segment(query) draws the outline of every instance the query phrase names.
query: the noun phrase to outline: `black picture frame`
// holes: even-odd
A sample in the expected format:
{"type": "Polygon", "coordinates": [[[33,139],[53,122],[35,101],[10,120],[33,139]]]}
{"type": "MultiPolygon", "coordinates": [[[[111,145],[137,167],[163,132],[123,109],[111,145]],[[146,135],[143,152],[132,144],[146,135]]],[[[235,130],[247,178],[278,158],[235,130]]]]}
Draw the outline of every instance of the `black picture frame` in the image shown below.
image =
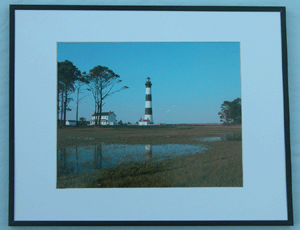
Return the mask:
{"type": "MultiPolygon", "coordinates": [[[[10,5],[10,105],[9,146],[10,150],[9,161],[9,225],[12,226],[209,226],[213,225],[234,226],[244,226],[261,225],[266,226],[293,225],[292,191],[291,174],[290,132],[289,121],[288,82],[287,47],[286,30],[286,12],[285,7],[255,7],[251,6],[247,7],[233,6],[129,6],[83,5],[10,5]],[[280,155],[285,161],[285,175],[280,174],[285,180],[285,187],[281,189],[284,192],[286,200],[286,219],[222,219],[217,217],[213,220],[200,218],[194,220],[184,219],[180,220],[168,219],[159,219],[135,220],[134,218],[125,220],[94,220],[74,218],[68,219],[54,219],[44,220],[39,218],[35,219],[19,219],[15,216],[23,211],[18,206],[21,199],[19,185],[20,181],[16,179],[16,171],[20,160],[16,154],[16,151],[29,153],[23,149],[15,148],[20,139],[16,138],[16,127],[21,124],[16,122],[16,115],[23,112],[16,109],[16,104],[21,102],[16,102],[15,98],[16,94],[22,94],[25,98],[26,92],[18,92],[16,86],[18,82],[16,67],[16,63],[18,60],[20,46],[16,39],[21,28],[18,24],[19,22],[16,16],[20,12],[41,12],[43,11],[52,12],[54,13],[63,11],[67,12],[96,12],[100,13],[105,12],[185,12],[186,14],[203,12],[210,13],[221,13],[219,12],[244,14],[251,13],[266,13],[270,14],[274,13],[280,15],[280,33],[276,39],[280,41],[281,53],[274,54],[281,57],[281,64],[282,86],[282,93],[280,93],[283,99],[283,105],[281,109],[283,113],[283,121],[284,126],[282,136],[283,136],[284,150],[280,155]],[[18,199],[15,198],[18,193],[18,199]]],[[[30,207],[30,202],[26,204],[30,207]]],[[[44,207],[40,204],[41,209],[44,207]]]]}

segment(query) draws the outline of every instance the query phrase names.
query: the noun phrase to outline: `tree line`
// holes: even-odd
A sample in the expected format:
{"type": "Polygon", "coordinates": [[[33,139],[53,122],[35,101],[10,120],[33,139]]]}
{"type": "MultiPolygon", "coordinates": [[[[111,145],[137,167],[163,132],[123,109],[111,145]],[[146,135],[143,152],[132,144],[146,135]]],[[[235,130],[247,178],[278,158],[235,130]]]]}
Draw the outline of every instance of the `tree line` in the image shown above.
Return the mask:
{"type": "Polygon", "coordinates": [[[237,98],[232,101],[224,101],[222,105],[221,106],[221,110],[218,114],[220,117],[220,121],[225,125],[233,125],[240,124],[242,123],[241,108],[241,98],[237,98]]]}
{"type": "MultiPolygon", "coordinates": [[[[122,82],[119,75],[115,73],[107,67],[99,65],[90,70],[89,73],[82,72],[70,61],[66,60],[63,62],[57,62],[57,119],[59,127],[64,127],[66,124],[66,117],[67,111],[71,111],[69,105],[71,101],[74,101],[73,94],[76,93],[75,101],[76,107],[76,125],[78,125],[78,117],[79,105],[80,101],[85,97],[81,95],[83,85],[87,86],[87,91],[91,92],[94,99],[94,111],[98,114],[101,120],[102,109],[105,103],[104,104],[105,99],[117,92],[129,88],[126,86],[117,89],[113,88],[118,84],[122,82]]],[[[98,116],[96,116],[96,120],[95,124],[101,127],[101,121],[98,122],[98,116]]]]}

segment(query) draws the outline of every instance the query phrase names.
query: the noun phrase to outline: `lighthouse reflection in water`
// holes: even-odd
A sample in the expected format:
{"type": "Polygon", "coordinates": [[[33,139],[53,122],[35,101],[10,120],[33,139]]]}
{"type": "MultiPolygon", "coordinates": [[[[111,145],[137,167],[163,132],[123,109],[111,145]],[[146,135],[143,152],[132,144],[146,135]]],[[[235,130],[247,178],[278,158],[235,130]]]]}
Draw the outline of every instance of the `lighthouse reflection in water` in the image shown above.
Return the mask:
{"type": "Polygon", "coordinates": [[[146,158],[147,160],[151,160],[152,156],[152,146],[150,145],[145,145],[145,152],[146,158]]]}
{"type": "Polygon", "coordinates": [[[58,174],[86,172],[108,168],[121,167],[127,165],[139,163],[148,163],[154,161],[160,161],[169,158],[173,158],[182,155],[186,155],[205,152],[204,151],[208,149],[200,145],[169,144],[161,145],[136,145],[114,144],[110,144],[98,143],[100,144],[85,146],[74,146],[63,149],[58,149],[57,160],[58,174]]]}

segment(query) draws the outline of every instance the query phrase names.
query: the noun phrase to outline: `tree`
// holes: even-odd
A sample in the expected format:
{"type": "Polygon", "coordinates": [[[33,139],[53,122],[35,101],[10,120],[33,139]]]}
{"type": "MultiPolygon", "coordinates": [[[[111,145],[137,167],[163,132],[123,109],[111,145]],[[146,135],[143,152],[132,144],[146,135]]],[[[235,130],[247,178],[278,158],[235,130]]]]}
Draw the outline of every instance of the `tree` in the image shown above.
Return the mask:
{"type": "Polygon", "coordinates": [[[79,118],[79,122],[81,125],[85,125],[86,123],[86,118],[85,117],[81,117],[79,118]]]}
{"type": "Polygon", "coordinates": [[[115,73],[107,67],[98,65],[91,70],[90,70],[88,79],[89,83],[89,85],[88,83],[89,89],[92,93],[95,101],[95,109],[96,119],[95,124],[101,126],[101,120],[102,108],[104,105],[103,101],[108,97],[115,93],[128,88],[127,86],[122,87],[121,89],[115,90],[113,89],[115,85],[123,81],[121,79],[120,81],[120,76],[115,73]],[[100,122],[98,122],[98,118],[100,118],[100,122]]]}
{"type": "Polygon", "coordinates": [[[79,121],[80,119],[80,122],[86,122],[86,118],[84,117],[80,117],[79,121]]]}
{"type": "MultiPolygon", "coordinates": [[[[63,62],[58,62],[58,71],[57,75],[58,81],[58,93],[57,97],[58,105],[58,111],[59,109],[61,114],[60,122],[60,126],[61,126],[65,125],[66,119],[66,112],[71,110],[68,107],[69,101],[74,100],[68,96],[75,91],[74,83],[78,80],[80,76],[80,72],[75,65],[71,62],[67,60],[63,62]]],[[[59,119],[59,110],[57,115],[58,119],[59,119]]]]}
{"type": "Polygon", "coordinates": [[[74,87],[76,90],[77,95],[76,100],[76,126],[78,126],[78,119],[79,105],[80,101],[86,96],[80,97],[81,89],[82,86],[89,83],[88,79],[88,75],[87,77],[86,72],[83,72],[77,80],[74,86],[74,87]]]}
{"type": "Polygon", "coordinates": [[[230,125],[241,124],[242,120],[241,113],[241,98],[236,98],[236,99],[230,102],[231,101],[224,101],[224,102],[221,106],[221,111],[217,114],[220,115],[220,121],[225,125],[230,125]]]}

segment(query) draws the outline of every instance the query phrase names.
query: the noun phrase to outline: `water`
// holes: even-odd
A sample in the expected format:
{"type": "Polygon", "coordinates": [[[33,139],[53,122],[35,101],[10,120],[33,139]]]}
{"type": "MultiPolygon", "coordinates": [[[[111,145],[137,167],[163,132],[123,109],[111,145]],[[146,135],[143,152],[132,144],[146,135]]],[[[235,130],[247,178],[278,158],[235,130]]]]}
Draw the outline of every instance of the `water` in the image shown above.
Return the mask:
{"type": "Polygon", "coordinates": [[[208,149],[200,145],[169,144],[161,145],[143,145],[107,144],[100,143],[99,145],[79,146],[75,146],[64,149],[58,149],[57,161],[58,165],[58,173],[69,173],[86,172],[99,169],[110,168],[128,164],[145,162],[158,161],[169,158],[173,158],[177,156],[199,153],[203,152],[208,149]]]}
{"type": "Polygon", "coordinates": [[[203,141],[211,142],[216,141],[241,141],[242,137],[241,134],[227,133],[225,134],[220,134],[220,136],[210,137],[196,138],[196,140],[203,141]]]}
{"type": "Polygon", "coordinates": [[[222,137],[205,137],[201,138],[196,138],[197,140],[202,141],[206,141],[210,142],[217,141],[221,141],[222,139],[222,137]]]}

